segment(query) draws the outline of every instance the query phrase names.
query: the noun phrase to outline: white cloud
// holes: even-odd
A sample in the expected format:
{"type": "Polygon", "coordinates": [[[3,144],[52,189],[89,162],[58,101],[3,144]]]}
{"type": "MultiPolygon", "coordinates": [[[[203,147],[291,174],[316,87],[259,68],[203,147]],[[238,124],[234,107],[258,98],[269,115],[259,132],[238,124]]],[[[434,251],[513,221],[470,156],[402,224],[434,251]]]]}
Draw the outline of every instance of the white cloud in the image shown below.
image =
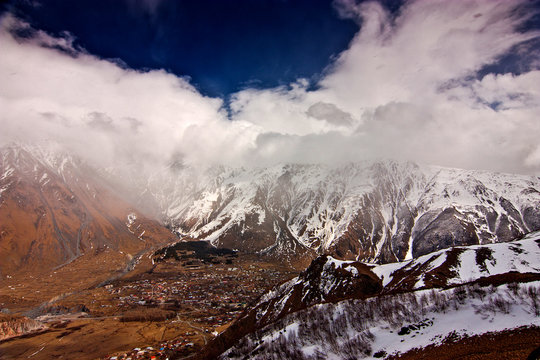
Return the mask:
{"type": "Polygon", "coordinates": [[[226,119],[221,100],[202,96],[187,80],[162,71],[139,72],[102,60],[75,48],[71,37],[55,38],[37,30],[31,39],[15,39],[8,30],[16,26],[28,26],[8,16],[2,19],[0,65],[0,119],[2,126],[0,142],[22,139],[54,138],[101,162],[110,159],[151,164],[167,162],[179,154],[184,161],[195,163],[221,162],[236,165],[251,164],[262,165],[280,162],[333,162],[385,157],[408,159],[448,166],[522,172],[540,172],[540,159],[537,138],[540,133],[539,71],[534,69],[519,75],[487,75],[480,80],[474,77],[478,70],[494,61],[515,46],[539,37],[538,33],[515,31],[533,13],[514,10],[520,3],[513,1],[462,1],[420,0],[408,2],[395,19],[378,3],[357,4],[350,0],[342,0],[336,5],[342,16],[354,17],[361,27],[349,46],[327,70],[316,91],[308,91],[308,83],[301,79],[289,86],[263,90],[246,89],[231,97],[232,119],[226,119]]]}
{"type": "Polygon", "coordinates": [[[54,49],[56,42],[63,46],[66,40],[53,38],[41,32],[36,33],[32,40],[15,39],[8,30],[13,26],[20,26],[20,22],[12,18],[3,18],[0,39],[2,50],[0,57],[0,114],[3,129],[0,138],[4,143],[14,139],[28,139],[34,141],[53,138],[91,155],[98,161],[108,161],[124,151],[135,157],[169,160],[167,156],[181,147],[186,129],[208,123],[224,126],[226,119],[220,108],[223,101],[202,96],[185,80],[163,71],[141,72],[122,68],[114,64],[77,50],[76,56],[54,49]]]}
{"type": "Polygon", "coordinates": [[[431,103],[438,95],[437,88],[452,80],[459,79],[472,75],[484,65],[492,62],[500,55],[518,43],[530,39],[532,35],[514,32],[514,27],[524,19],[512,12],[516,2],[500,1],[415,1],[406,6],[393,25],[389,21],[388,17],[379,14],[386,11],[377,3],[362,3],[360,14],[364,20],[362,29],[356,36],[349,50],[345,51],[338,60],[333,73],[323,79],[322,85],[356,110],[392,102],[424,102],[431,103]]]}
{"type": "Polygon", "coordinates": [[[540,71],[532,71],[518,76],[510,74],[497,75],[489,74],[472,84],[472,89],[475,95],[481,100],[497,108],[504,107],[505,109],[516,108],[529,108],[540,107],[540,71]]]}
{"type": "MultiPolygon", "coordinates": [[[[245,121],[252,122],[275,133],[289,135],[317,135],[322,142],[320,148],[329,148],[334,160],[380,157],[403,158],[449,166],[523,172],[540,171],[540,163],[525,159],[536,143],[534,136],[540,134],[536,120],[540,116],[537,72],[533,71],[519,75],[486,75],[483,79],[475,80],[476,73],[484,66],[492,63],[515,46],[540,37],[538,32],[520,32],[515,30],[534,13],[518,11],[520,3],[504,1],[409,1],[395,19],[379,4],[374,2],[358,4],[350,0],[344,0],[337,3],[341,16],[356,17],[361,28],[346,51],[342,53],[319,84],[321,89],[312,93],[299,88],[289,93],[274,89],[238,95],[242,100],[242,109],[237,115],[245,121]],[[301,116],[301,111],[320,102],[331,105],[351,116],[352,122],[349,133],[332,121],[323,123],[301,116]],[[342,136],[330,136],[325,140],[323,134],[337,132],[342,136]]],[[[289,152],[292,159],[297,156],[296,150],[281,144],[273,149],[273,157],[288,158],[282,152],[289,152]]],[[[295,139],[294,144],[302,144],[301,139],[295,139]]],[[[270,158],[268,146],[265,155],[270,158]]]]}

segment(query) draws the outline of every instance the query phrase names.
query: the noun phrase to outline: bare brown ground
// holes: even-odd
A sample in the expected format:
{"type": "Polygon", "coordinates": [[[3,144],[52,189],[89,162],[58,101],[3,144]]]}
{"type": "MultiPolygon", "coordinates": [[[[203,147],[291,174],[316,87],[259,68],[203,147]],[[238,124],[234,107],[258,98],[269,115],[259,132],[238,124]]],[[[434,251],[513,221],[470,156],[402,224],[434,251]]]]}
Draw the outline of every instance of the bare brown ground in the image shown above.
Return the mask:
{"type": "MultiPolygon", "coordinates": [[[[285,268],[247,256],[237,260],[231,265],[202,266],[195,270],[182,267],[180,263],[163,263],[154,268],[147,255],[143,256],[134,271],[120,276],[128,260],[127,255],[108,249],[100,253],[84,256],[57,270],[23,273],[0,280],[0,308],[9,309],[12,314],[22,315],[53,299],[51,305],[71,307],[83,304],[91,311],[89,317],[77,318],[72,315],[59,315],[48,323],[48,330],[0,341],[0,359],[5,360],[23,359],[40,360],[59,358],[66,359],[98,359],[128,351],[136,347],[157,346],[167,341],[178,340],[195,345],[192,352],[206,344],[214,330],[220,332],[227,328],[228,323],[212,326],[205,319],[215,314],[215,309],[202,307],[197,304],[186,305],[182,304],[175,317],[168,316],[169,320],[139,321],[138,312],[146,317],[160,309],[134,305],[119,308],[117,298],[130,293],[115,294],[106,288],[95,286],[107,279],[120,277],[113,281],[115,289],[144,280],[177,280],[180,273],[187,272],[194,274],[233,274],[227,268],[236,267],[263,275],[272,269],[289,274],[285,268]]],[[[233,294],[251,283],[252,278],[247,276],[229,278],[233,294]]],[[[272,279],[268,279],[267,286],[273,285],[272,279]]],[[[267,288],[261,286],[259,292],[264,292],[267,288]]],[[[196,277],[188,281],[198,281],[196,277]]],[[[246,302],[254,299],[247,297],[246,302]]],[[[171,313],[164,309],[163,313],[171,313]]],[[[214,283],[220,283],[218,278],[214,283]]]]}
{"type": "Polygon", "coordinates": [[[7,308],[14,313],[21,313],[59,296],[76,293],[93,287],[117,273],[121,272],[128,261],[127,256],[108,249],[96,255],[86,255],[77,259],[67,266],[54,270],[39,271],[39,269],[34,269],[25,273],[20,273],[10,278],[4,278],[0,283],[0,308],[7,308]]]}
{"type": "Polygon", "coordinates": [[[516,360],[521,359],[525,360],[531,352],[540,346],[540,327],[531,327],[529,328],[522,328],[495,333],[490,333],[478,336],[467,337],[456,341],[448,341],[442,345],[436,346],[432,345],[419,350],[412,350],[399,356],[393,356],[385,358],[388,360],[420,360],[427,359],[431,360],[435,359],[440,360],[516,360]]]}
{"type": "MultiPolygon", "coordinates": [[[[121,350],[134,348],[135,344],[139,346],[152,345],[168,338],[175,338],[194,330],[185,324],[181,323],[149,322],[130,322],[127,326],[113,318],[108,319],[79,319],[41,333],[11,339],[0,343],[0,358],[7,360],[23,359],[46,360],[55,358],[74,359],[96,359],[121,350]]],[[[195,334],[192,340],[199,342],[200,341],[195,334]]]]}

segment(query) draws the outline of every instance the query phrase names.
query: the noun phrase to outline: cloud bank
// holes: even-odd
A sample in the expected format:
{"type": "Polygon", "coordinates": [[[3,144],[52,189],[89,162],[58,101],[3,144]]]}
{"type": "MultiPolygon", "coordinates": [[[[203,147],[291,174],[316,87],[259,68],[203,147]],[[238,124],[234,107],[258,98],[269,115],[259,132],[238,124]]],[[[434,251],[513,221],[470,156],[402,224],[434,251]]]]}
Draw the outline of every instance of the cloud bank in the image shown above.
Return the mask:
{"type": "Polygon", "coordinates": [[[409,1],[395,17],[376,2],[358,4],[350,0],[335,2],[339,15],[357,20],[359,30],[347,49],[328,68],[317,85],[301,79],[288,86],[264,90],[246,89],[232,96],[229,115],[223,108],[223,100],[203,96],[185,79],[161,70],[143,72],[127,68],[121,64],[101,59],[74,47],[72,36],[52,37],[9,15],[0,19],[0,124],[0,145],[12,141],[35,142],[51,139],[102,165],[131,164],[143,167],[163,164],[179,160],[189,164],[268,165],[283,162],[309,163],[354,161],[375,158],[398,158],[445,166],[540,174],[540,86],[538,31],[518,31],[534,13],[523,1],[409,1]],[[479,78],[478,72],[512,50],[527,54],[522,74],[487,74],[479,78]]]}

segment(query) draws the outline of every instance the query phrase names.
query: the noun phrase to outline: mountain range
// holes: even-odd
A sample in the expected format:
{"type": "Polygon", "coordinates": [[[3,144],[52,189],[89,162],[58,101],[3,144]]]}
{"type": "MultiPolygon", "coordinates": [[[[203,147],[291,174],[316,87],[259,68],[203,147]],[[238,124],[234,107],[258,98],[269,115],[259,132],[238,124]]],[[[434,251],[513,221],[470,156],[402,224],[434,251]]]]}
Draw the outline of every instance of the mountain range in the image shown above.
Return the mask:
{"type": "MultiPolygon", "coordinates": [[[[497,334],[526,327],[527,336],[537,336],[540,303],[538,297],[540,242],[540,177],[446,168],[390,160],[329,165],[288,164],[263,168],[195,167],[175,162],[166,167],[146,170],[133,164],[105,168],[54,146],[11,144],[0,149],[0,275],[10,281],[9,291],[17,290],[19,273],[39,282],[46,268],[51,279],[58,277],[60,288],[51,289],[52,302],[70,294],[73,279],[100,271],[79,284],[78,292],[100,287],[126,274],[144,260],[143,272],[152,273],[156,259],[183,241],[202,240],[236,255],[255,254],[302,271],[297,277],[278,285],[245,308],[238,318],[196,355],[200,358],[289,358],[308,359],[391,358],[416,347],[440,346],[491,331],[497,334]]],[[[8,334],[41,329],[29,320],[5,315],[3,333],[8,334]]]]}
{"type": "Polygon", "coordinates": [[[303,267],[319,254],[328,254],[340,259],[379,263],[387,263],[411,259],[448,247],[509,241],[540,228],[540,178],[533,176],[445,168],[392,161],[364,162],[335,165],[278,165],[266,168],[188,167],[178,163],[146,174],[135,167],[132,176],[119,177],[114,168],[102,168],[53,147],[14,145],[0,149],[0,255],[9,260],[2,263],[0,271],[8,272],[30,263],[60,266],[86,253],[105,247],[132,254],[178,240],[171,230],[180,238],[205,240],[216,246],[258,254],[303,267]]]}
{"type": "Polygon", "coordinates": [[[326,165],[282,165],[261,169],[227,168],[219,167],[197,172],[188,168],[178,169],[173,177],[163,181],[157,176],[152,180],[165,186],[148,185],[145,189],[156,202],[161,217],[180,235],[209,241],[215,245],[291,259],[316,254],[330,254],[341,259],[386,263],[409,259],[452,246],[479,244],[508,241],[540,228],[540,181],[539,177],[424,166],[408,162],[383,161],[356,163],[332,166],[326,165]]]}

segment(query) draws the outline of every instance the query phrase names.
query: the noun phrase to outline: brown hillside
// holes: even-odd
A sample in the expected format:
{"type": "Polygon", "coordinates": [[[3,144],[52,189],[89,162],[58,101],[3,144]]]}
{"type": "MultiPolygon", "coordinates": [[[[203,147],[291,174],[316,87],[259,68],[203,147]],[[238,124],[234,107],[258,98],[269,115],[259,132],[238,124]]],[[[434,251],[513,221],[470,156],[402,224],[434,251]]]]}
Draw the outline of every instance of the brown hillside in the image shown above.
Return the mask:
{"type": "Polygon", "coordinates": [[[25,150],[15,147],[2,149],[0,161],[0,245],[0,275],[7,276],[23,270],[40,268],[49,269],[63,265],[70,262],[84,254],[90,254],[109,248],[129,254],[135,254],[143,250],[175,240],[175,236],[158,223],[133,210],[129,204],[118,197],[113,190],[88,167],[78,161],[68,157],[56,168],[54,163],[47,163],[25,150]],[[129,214],[135,214],[131,222],[127,220],[129,214]]]}

